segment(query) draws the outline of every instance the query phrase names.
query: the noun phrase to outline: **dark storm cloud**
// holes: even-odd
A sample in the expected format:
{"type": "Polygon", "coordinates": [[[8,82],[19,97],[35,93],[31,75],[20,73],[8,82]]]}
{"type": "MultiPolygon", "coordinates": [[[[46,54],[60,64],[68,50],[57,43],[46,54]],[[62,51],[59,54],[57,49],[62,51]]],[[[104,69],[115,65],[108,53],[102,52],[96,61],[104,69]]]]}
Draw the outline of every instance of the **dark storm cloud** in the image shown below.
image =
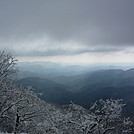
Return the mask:
{"type": "MultiPolygon", "coordinates": [[[[54,42],[55,40],[65,42],[71,40],[78,42],[83,46],[90,48],[96,46],[100,47],[94,51],[98,52],[98,51],[102,52],[106,50],[108,51],[114,49],[116,52],[119,48],[116,49],[116,46],[120,47],[129,46],[133,46],[134,44],[134,0],[11,0],[13,1],[5,0],[0,0],[0,40],[2,40],[0,46],[4,45],[4,40],[9,40],[9,43],[6,43],[6,47],[13,47],[10,43],[10,39],[15,41],[15,43],[19,41],[36,39],[46,36],[54,42]],[[104,50],[105,46],[109,46],[110,48],[104,50]],[[111,48],[113,45],[115,48],[111,48]]],[[[46,52],[46,55],[54,55],[62,53],[66,55],[68,53],[63,51],[59,52],[58,49],[54,48],[46,52]]],[[[73,50],[71,53],[69,49],[68,54],[75,54],[77,50],[73,50]]],[[[76,53],[85,53],[85,51],[81,51],[76,53]]],[[[31,44],[27,45],[27,43],[23,45],[33,46],[31,44]]],[[[53,42],[53,47],[56,45],[53,42]]],[[[16,46],[14,49],[17,49],[17,44],[16,46]]],[[[91,51],[86,50],[90,53],[91,51]]],[[[34,51],[30,53],[34,53],[35,49],[34,51]]],[[[72,44],[70,47],[74,45],[72,44]]]]}

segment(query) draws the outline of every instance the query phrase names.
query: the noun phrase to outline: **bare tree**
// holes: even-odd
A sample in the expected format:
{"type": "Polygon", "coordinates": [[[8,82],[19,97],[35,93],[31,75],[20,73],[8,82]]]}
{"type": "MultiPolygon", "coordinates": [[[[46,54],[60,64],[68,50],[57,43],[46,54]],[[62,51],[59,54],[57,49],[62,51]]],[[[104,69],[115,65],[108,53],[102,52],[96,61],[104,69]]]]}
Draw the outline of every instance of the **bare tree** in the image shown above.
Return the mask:
{"type": "Polygon", "coordinates": [[[105,100],[100,99],[94,103],[90,109],[90,110],[95,117],[96,125],[94,125],[94,131],[92,131],[96,134],[109,134],[107,133],[116,134],[121,134],[119,133],[128,134],[132,132],[132,131],[131,127],[133,123],[129,119],[122,116],[122,110],[125,105],[125,104],[122,103],[123,100],[121,99],[113,100],[115,99],[108,99],[104,101],[105,100]]]}
{"type": "Polygon", "coordinates": [[[12,74],[17,72],[17,68],[14,66],[16,65],[15,61],[16,61],[12,56],[11,54],[7,54],[4,52],[0,52],[0,130],[4,132],[9,131],[7,132],[12,132],[16,133],[21,132],[28,132],[32,130],[33,130],[33,126],[35,128],[37,117],[41,111],[41,100],[31,91],[27,88],[19,87],[14,83],[10,80],[9,81],[8,76],[12,74]]]}
{"type": "Polygon", "coordinates": [[[16,95],[16,88],[14,84],[10,81],[9,81],[7,77],[11,74],[15,73],[16,71],[17,73],[17,68],[15,66],[15,61],[16,61],[12,56],[11,54],[7,54],[3,51],[4,52],[0,52],[0,125],[2,129],[3,127],[4,131],[7,131],[9,128],[9,132],[12,128],[12,123],[10,123],[12,119],[13,115],[12,108],[15,103],[13,103],[14,101],[14,99],[16,95]]]}
{"type": "Polygon", "coordinates": [[[16,63],[17,60],[9,53],[8,54],[3,51],[4,52],[0,52],[0,77],[1,81],[2,79],[7,77],[7,76],[17,72],[17,68],[15,67],[16,63]]]}

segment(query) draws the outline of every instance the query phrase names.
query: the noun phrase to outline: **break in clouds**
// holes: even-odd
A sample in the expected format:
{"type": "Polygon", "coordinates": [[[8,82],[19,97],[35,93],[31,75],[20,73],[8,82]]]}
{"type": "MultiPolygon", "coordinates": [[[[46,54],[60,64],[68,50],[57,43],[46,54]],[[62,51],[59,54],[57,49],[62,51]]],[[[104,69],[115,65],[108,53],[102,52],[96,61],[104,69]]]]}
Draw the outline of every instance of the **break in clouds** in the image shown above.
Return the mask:
{"type": "Polygon", "coordinates": [[[70,0],[57,0],[53,1],[49,0],[16,0],[8,1],[10,0],[0,1],[0,50],[7,50],[13,52],[15,56],[26,57],[24,56],[30,57],[39,56],[43,57],[50,56],[69,56],[87,54],[91,55],[95,53],[100,53],[104,56],[107,52],[108,54],[115,53],[133,54],[134,50],[134,37],[133,39],[134,31],[134,0],[70,0]]]}

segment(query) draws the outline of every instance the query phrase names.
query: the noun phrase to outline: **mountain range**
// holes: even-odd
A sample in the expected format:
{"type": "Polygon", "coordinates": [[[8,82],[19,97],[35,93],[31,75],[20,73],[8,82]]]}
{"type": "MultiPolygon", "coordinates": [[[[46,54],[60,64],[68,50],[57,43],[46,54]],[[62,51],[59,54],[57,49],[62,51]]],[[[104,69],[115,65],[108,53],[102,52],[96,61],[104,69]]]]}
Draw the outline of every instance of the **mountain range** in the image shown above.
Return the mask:
{"type": "Polygon", "coordinates": [[[89,108],[92,103],[98,99],[102,98],[105,99],[110,98],[119,99],[123,99],[127,106],[124,113],[128,113],[127,111],[132,111],[128,114],[133,115],[134,115],[134,85],[134,68],[132,68],[127,70],[117,69],[107,69],[92,71],[86,72],[88,73],[79,74],[71,76],[64,75],[64,73],[61,75],[56,75],[52,77],[49,77],[45,76],[39,77],[39,75],[33,77],[33,76],[21,78],[17,80],[18,84],[22,84],[24,86],[31,86],[34,90],[34,92],[38,93],[42,93],[41,98],[45,100],[53,103],[64,104],[70,104],[70,102],[72,102],[83,106],[87,108],[89,108]]]}

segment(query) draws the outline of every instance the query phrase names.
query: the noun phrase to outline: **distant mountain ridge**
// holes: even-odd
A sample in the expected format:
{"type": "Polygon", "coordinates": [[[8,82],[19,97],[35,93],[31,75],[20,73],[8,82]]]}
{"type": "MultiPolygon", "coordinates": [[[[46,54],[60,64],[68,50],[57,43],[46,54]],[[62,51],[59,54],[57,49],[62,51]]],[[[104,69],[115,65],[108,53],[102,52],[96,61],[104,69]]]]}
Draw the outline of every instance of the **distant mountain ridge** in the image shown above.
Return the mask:
{"type": "MultiPolygon", "coordinates": [[[[24,86],[31,86],[35,89],[34,92],[40,93],[44,93],[40,97],[45,100],[51,102],[61,104],[70,104],[71,101],[75,103],[83,106],[87,108],[91,105],[92,102],[101,98],[107,99],[111,98],[118,99],[123,99],[127,105],[126,111],[130,109],[132,110],[130,111],[134,111],[134,68],[125,71],[121,69],[114,69],[102,70],[94,71],[80,75],[68,76],[60,75],[52,77],[51,78],[46,76],[46,78],[34,77],[29,77],[17,80],[18,83],[23,85],[24,86]]],[[[130,113],[130,114],[134,114],[134,112],[130,113]]]]}
{"type": "Polygon", "coordinates": [[[108,70],[101,70],[89,72],[81,75],[71,76],[73,77],[59,76],[52,79],[52,80],[58,83],[60,83],[66,86],[69,86],[68,90],[72,92],[80,92],[88,89],[90,90],[94,88],[104,88],[108,86],[111,87],[115,87],[130,86],[134,86],[134,69],[130,69],[125,71],[121,69],[110,69],[108,70]]]}
{"type": "Polygon", "coordinates": [[[101,87],[114,86],[112,87],[129,86],[134,86],[134,68],[131,69],[125,71],[120,69],[119,69],[101,70],[89,72],[80,75],[68,76],[64,76],[64,72],[62,75],[55,75],[52,77],[50,76],[37,73],[33,73],[28,71],[21,71],[12,79],[21,79],[31,77],[46,78],[46,79],[54,82],[58,84],[58,83],[68,88],[66,90],[73,92],[79,92],[87,89],[87,87],[92,87],[92,89],[95,85],[95,89],[97,85],[101,87]]]}
{"type": "Polygon", "coordinates": [[[45,100],[48,101],[57,103],[62,104],[66,104],[70,102],[71,100],[69,99],[73,97],[71,97],[72,94],[68,91],[67,91],[65,86],[61,84],[59,84],[50,80],[44,78],[34,77],[27,77],[29,78],[24,78],[17,81],[18,84],[23,84],[23,86],[31,86],[34,90],[34,92],[38,93],[42,93],[42,95],[40,97],[45,100]]]}
{"type": "Polygon", "coordinates": [[[129,70],[127,69],[132,68],[134,67],[134,63],[102,63],[73,63],[75,64],[69,63],[60,63],[54,62],[43,61],[39,62],[18,62],[17,65],[21,72],[22,71],[26,71],[35,73],[46,76],[50,78],[57,76],[70,76],[81,75],[85,73],[88,73],[93,71],[111,69],[120,69],[118,68],[125,70],[129,70]]]}

